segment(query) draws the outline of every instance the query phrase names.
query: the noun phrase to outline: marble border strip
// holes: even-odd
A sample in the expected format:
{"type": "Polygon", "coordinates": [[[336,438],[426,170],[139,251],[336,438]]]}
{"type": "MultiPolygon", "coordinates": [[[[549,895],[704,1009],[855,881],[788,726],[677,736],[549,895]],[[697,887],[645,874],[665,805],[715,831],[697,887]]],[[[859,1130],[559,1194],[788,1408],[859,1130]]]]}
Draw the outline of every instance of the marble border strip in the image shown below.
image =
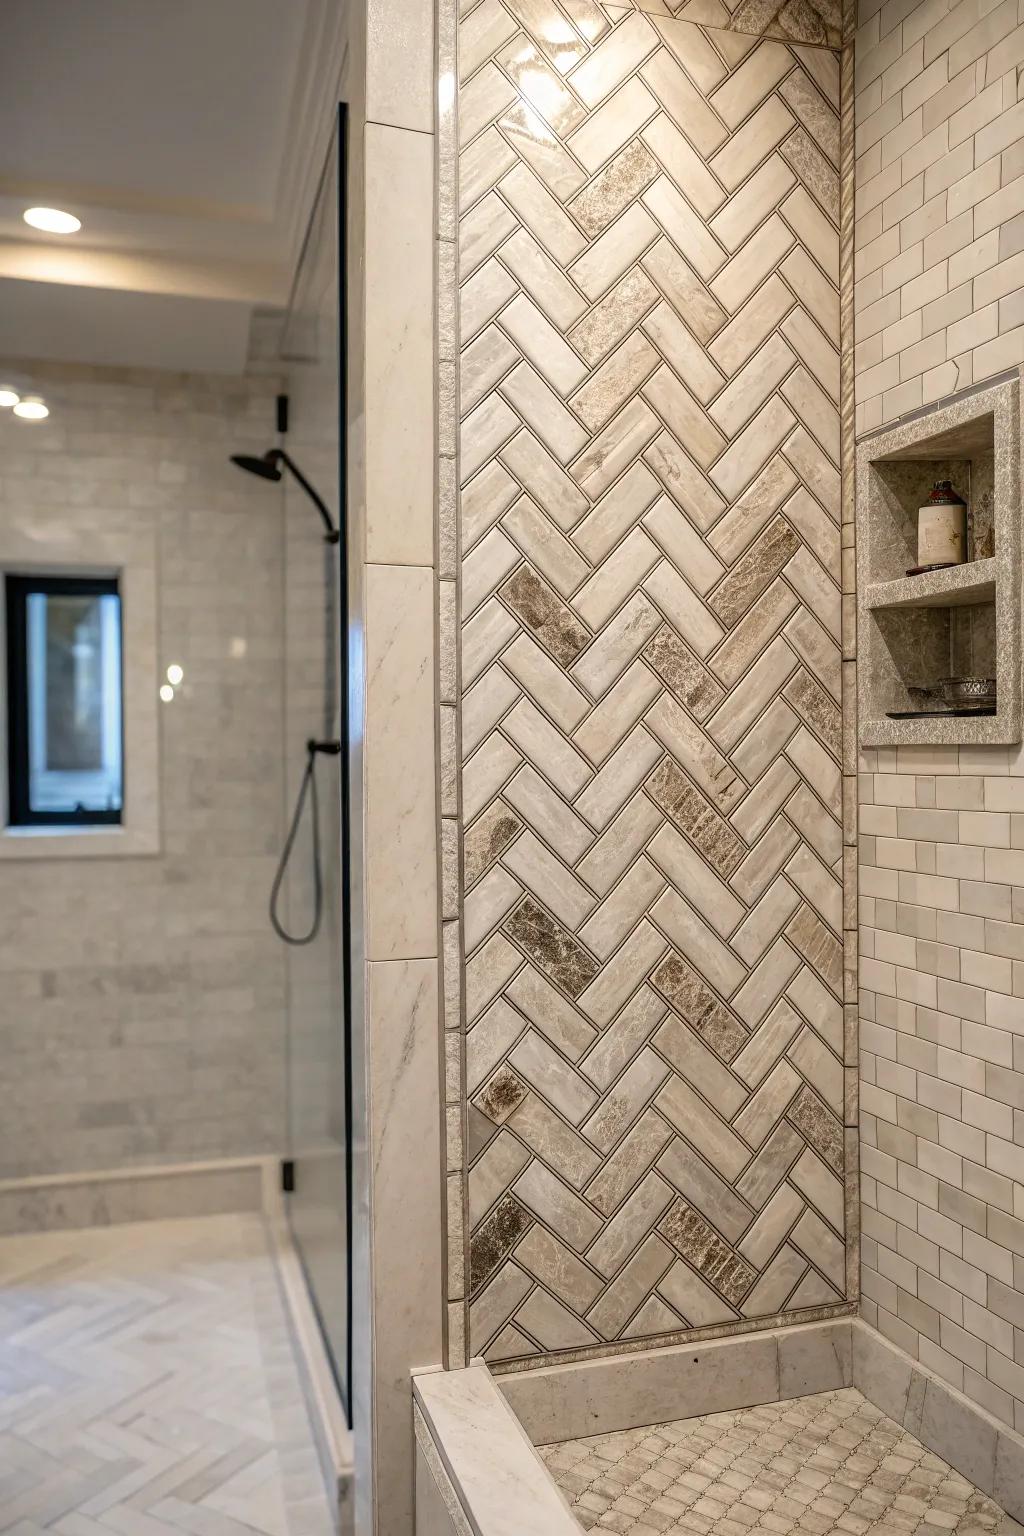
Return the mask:
{"type": "Polygon", "coordinates": [[[425,1431],[436,1449],[453,1493],[475,1536],[572,1536],[578,1536],[581,1528],[523,1426],[484,1363],[478,1362],[465,1369],[423,1373],[413,1377],[414,1403],[425,1431]]]}
{"type": "Polygon", "coordinates": [[[252,1157],[56,1175],[0,1181],[0,1236],[198,1216],[267,1210],[280,1175],[278,1158],[252,1157]]]}
{"type": "Polygon", "coordinates": [[[859,1022],[858,977],[859,929],[857,620],[855,382],[854,345],[855,129],[854,121],[856,0],[844,0],[840,73],[840,419],[841,440],[842,770],[844,1006],[844,1109],[846,1298],[858,1303],[860,1291],[859,1022]]]}
{"type": "Polygon", "coordinates": [[[874,1404],[993,1499],[1015,1520],[1024,1520],[1024,1439],[913,1359],[860,1318],[852,1326],[853,1385],[874,1404]]]}
{"type": "Polygon", "coordinates": [[[441,849],[440,910],[442,970],[441,1053],[444,1129],[445,1366],[454,1370],[468,1365],[466,1109],[462,930],[460,701],[461,697],[458,475],[458,358],[459,354],[457,208],[458,170],[458,87],[457,44],[458,0],[436,0],[436,208],[437,496],[436,537],[441,849]]]}
{"type": "Polygon", "coordinates": [[[539,1445],[758,1405],[852,1385],[851,1318],[831,1322],[790,1326],[674,1348],[658,1348],[631,1356],[560,1365],[498,1378],[498,1385],[531,1440],[539,1445]]]}

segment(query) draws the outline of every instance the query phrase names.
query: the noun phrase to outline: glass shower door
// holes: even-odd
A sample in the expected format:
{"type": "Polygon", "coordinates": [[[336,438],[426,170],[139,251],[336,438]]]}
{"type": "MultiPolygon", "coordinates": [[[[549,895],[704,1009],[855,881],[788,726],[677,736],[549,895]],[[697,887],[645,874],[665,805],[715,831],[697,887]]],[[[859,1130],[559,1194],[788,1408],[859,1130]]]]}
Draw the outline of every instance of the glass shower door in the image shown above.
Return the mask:
{"type": "MultiPolygon", "coordinates": [[[[285,710],[288,805],[294,803],[310,739],[343,741],[342,755],[316,758],[323,907],[319,928],[312,942],[288,949],[287,1044],[288,1135],[293,1187],[287,1195],[289,1221],[341,1394],[347,1405],[350,1374],[349,1177],[347,1050],[345,778],[347,759],[343,688],[346,623],[346,579],[344,441],[344,108],[320,184],[293,293],[282,345],[289,398],[288,445],[343,529],[340,544],[326,544],[300,487],[287,487],[285,572],[286,666],[285,710]]],[[[290,865],[286,890],[291,931],[305,934],[314,915],[310,849],[311,819],[306,818],[290,865]]]]}

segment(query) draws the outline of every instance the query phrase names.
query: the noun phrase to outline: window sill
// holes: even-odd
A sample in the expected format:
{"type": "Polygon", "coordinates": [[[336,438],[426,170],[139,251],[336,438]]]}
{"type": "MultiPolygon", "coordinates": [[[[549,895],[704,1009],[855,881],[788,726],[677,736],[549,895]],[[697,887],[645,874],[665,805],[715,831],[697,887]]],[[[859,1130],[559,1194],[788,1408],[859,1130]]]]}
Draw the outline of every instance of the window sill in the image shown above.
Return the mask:
{"type": "Polygon", "coordinates": [[[160,852],[159,837],[156,832],[128,827],[96,826],[42,826],[7,827],[0,832],[0,860],[141,857],[154,855],[160,852]]]}

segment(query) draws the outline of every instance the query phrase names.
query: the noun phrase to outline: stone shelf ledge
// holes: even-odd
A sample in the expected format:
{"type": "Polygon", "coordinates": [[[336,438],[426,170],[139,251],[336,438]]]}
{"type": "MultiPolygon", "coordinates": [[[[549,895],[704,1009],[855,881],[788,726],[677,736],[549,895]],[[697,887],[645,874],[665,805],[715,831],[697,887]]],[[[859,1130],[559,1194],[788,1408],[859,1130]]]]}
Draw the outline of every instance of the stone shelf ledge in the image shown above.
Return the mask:
{"type": "Polygon", "coordinates": [[[997,559],[991,557],[940,570],[869,585],[865,594],[865,606],[871,610],[890,608],[937,608],[974,605],[995,602],[997,559]]]}

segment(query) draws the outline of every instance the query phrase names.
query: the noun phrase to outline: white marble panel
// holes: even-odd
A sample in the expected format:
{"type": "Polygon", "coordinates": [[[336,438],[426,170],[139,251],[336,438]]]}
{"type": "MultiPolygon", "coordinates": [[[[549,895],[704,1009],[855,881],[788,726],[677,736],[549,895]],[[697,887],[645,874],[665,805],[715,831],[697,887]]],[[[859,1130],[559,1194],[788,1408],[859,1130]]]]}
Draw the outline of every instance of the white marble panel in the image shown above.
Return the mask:
{"type": "MultiPolygon", "coordinates": [[[[365,131],[366,208],[367,212],[366,263],[370,276],[365,295],[365,541],[367,562],[431,565],[434,558],[434,343],[433,141],[430,135],[369,123],[365,131]]],[[[420,8],[424,0],[397,0],[399,10],[420,8]]]]}
{"type": "Polygon", "coordinates": [[[373,1179],[370,1241],[372,1330],[375,1388],[373,1397],[376,1529],[382,1531],[411,1529],[413,1502],[413,1445],[409,1422],[409,1370],[437,1365],[442,1359],[442,1226],[440,1176],[440,1120],[437,1060],[438,1002],[438,965],[434,959],[369,964],[367,968],[366,1017],[368,1056],[369,1161],[373,1179]],[[415,1285],[396,1283],[396,1277],[409,1274],[409,1254],[415,1254],[415,1285]]]}
{"type": "Polygon", "coordinates": [[[389,125],[429,135],[434,132],[434,95],[436,82],[434,52],[435,0],[366,0],[366,117],[369,125],[389,125]]]}
{"type": "Polygon", "coordinates": [[[437,954],[436,794],[434,753],[423,748],[434,739],[433,575],[429,569],[388,566],[367,566],[365,593],[366,659],[366,714],[364,758],[366,951],[368,960],[433,956],[437,954]]]}

